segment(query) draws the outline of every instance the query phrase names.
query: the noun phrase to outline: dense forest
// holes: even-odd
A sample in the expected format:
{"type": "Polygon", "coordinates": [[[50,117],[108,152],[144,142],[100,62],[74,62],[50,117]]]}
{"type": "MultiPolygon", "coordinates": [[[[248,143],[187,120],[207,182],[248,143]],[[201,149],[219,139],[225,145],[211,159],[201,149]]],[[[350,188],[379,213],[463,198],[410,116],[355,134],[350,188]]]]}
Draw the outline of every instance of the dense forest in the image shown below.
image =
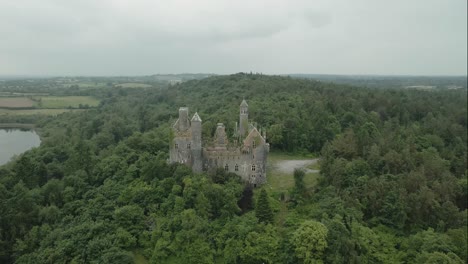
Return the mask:
{"type": "Polygon", "coordinates": [[[467,89],[440,89],[426,90],[360,87],[287,77],[240,73],[227,76],[215,76],[164,86],[160,84],[144,88],[128,88],[112,85],[83,89],[79,87],[69,87],[63,93],[94,95],[102,100],[98,108],[35,119],[42,138],[41,146],[28,151],[0,168],[0,263],[176,263],[467,263],[467,89]],[[213,134],[217,122],[224,122],[228,131],[232,132],[242,97],[248,100],[251,119],[266,130],[272,151],[320,155],[321,179],[314,188],[303,188],[303,171],[294,171],[295,185],[285,199],[267,185],[254,190],[244,185],[236,175],[219,171],[196,175],[183,165],[167,164],[170,128],[180,106],[187,106],[202,116],[204,137],[213,134]]]}

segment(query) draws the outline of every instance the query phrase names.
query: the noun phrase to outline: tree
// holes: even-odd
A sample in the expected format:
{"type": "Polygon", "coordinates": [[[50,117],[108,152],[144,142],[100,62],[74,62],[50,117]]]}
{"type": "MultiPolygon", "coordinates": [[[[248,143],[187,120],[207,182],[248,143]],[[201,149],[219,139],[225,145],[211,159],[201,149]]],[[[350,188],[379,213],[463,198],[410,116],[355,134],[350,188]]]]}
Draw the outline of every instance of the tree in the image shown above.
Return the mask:
{"type": "Polygon", "coordinates": [[[265,190],[266,189],[262,189],[259,198],[258,198],[255,210],[255,214],[259,221],[260,222],[269,223],[273,223],[273,213],[269,203],[268,196],[265,190]]]}
{"type": "Polygon", "coordinates": [[[298,168],[294,169],[294,173],[295,187],[295,191],[300,195],[304,193],[305,187],[304,181],[305,171],[301,169],[296,169],[298,168]]]}
{"type": "Polygon", "coordinates": [[[307,220],[301,224],[299,228],[293,233],[292,240],[293,246],[294,244],[296,254],[298,258],[303,259],[304,263],[323,263],[322,258],[324,252],[327,247],[327,238],[328,230],[325,225],[319,222],[312,220],[307,220]]]}
{"type": "Polygon", "coordinates": [[[278,148],[280,148],[283,141],[283,132],[284,126],[281,124],[273,124],[268,131],[268,137],[269,141],[272,145],[274,147],[278,146],[278,148]]]}
{"type": "Polygon", "coordinates": [[[253,208],[253,203],[252,199],[253,195],[253,190],[251,186],[250,185],[246,185],[244,188],[241,199],[238,201],[238,205],[239,207],[242,211],[242,213],[246,213],[247,212],[253,208]]]}
{"type": "Polygon", "coordinates": [[[294,177],[295,185],[291,193],[291,199],[293,204],[295,205],[300,204],[304,201],[304,197],[303,196],[305,192],[305,187],[304,180],[305,172],[303,169],[299,169],[295,168],[293,173],[294,177]]]}

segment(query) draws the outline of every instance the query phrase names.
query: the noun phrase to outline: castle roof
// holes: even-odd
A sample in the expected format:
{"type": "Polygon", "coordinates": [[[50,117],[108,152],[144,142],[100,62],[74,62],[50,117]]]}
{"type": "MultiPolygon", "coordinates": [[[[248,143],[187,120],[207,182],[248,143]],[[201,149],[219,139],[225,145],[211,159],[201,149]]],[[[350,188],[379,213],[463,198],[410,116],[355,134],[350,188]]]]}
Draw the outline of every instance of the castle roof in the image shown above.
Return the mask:
{"type": "Polygon", "coordinates": [[[263,137],[259,131],[258,131],[256,127],[252,127],[254,128],[249,132],[248,136],[244,139],[244,145],[246,145],[253,140],[258,137],[261,141],[262,143],[266,143],[265,139],[263,137]]]}
{"type": "Polygon", "coordinates": [[[248,106],[248,105],[245,99],[242,100],[244,101],[242,101],[240,106],[248,106]]]}
{"type": "Polygon", "coordinates": [[[193,115],[193,116],[191,120],[192,121],[202,122],[202,121],[200,117],[197,112],[193,115]]]}

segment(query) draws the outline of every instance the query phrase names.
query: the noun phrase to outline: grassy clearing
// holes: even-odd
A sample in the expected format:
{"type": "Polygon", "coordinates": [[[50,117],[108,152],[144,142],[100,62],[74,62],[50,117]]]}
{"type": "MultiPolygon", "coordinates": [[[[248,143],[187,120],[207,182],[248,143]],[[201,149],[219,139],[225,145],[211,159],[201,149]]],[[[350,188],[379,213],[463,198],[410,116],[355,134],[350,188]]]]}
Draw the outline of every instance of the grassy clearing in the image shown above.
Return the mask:
{"type": "Polygon", "coordinates": [[[0,97],[0,109],[1,107],[10,108],[24,108],[33,107],[35,102],[32,100],[28,98],[24,97],[0,97]]]}
{"type": "Polygon", "coordinates": [[[98,106],[100,101],[94,97],[86,96],[48,96],[46,97],[35,98],[38,105],[42,108],[52,108],[56,109],[63,108],[79,108],[81,104],[81,106],[85,106],[94,107],[98,106]]]}
{"type": "MultiPolygon", "coordinates": [[[[294,178],[293,173],[286,173],[278,170],[276,164],[281,161],[288,160],[302,160],[311,157],[305,157],[301,155],[293,155],[285,153],[270,153],[268,157],[267,166],[267,183],[269,187],[273,192],[278,193],[286,193],[293,188],[294,184],[294,178]]],[[[304,181],[306,188],[311,188],[315,186],[320,176],[320,173],[309,173],[311,172],[305,174],[304,181]]],[[[318,164],[313,164],[306,168],[317,170],[319,170],[318,164]]]]}
{"type": "Polygon", "coordinates": [[[308,159],[317,158],[312,154],[303,155],[301,154],[296,154],[281,152],[270,152],[268,155],[268,161],[269,163],[272,162],[274,163],[280,160],[297,160],[308,159]]]}
{"type": "Polygon", "coordinates": [[[320,162],[316,162],[316,163],[308,165],[306,168],[308,169],[315,170],[320,170],[320,162]]]}
{"type": "MultiPolygon", "coordinates": [[[[267,180],[268,184],[275,193],[284,193],[289,191],[293,188],[294,184],[294,179],[293,174],[289,174],[278,172],[274,170],[270,170],[267,174],[268,179],[267,180]]],[[[319,173],[306,173],[304,177],[304,182],[307,189],[314,187],[316,185],[320,175],[319,173]]]]}
{"type": "Polygon", "coordinates": [[[0,109],[0,116],[5,115],[15,116],[16,115],[22,116],[27,115],[40,115],[53,116],[66,112],[83,111],[85,110],[79,109],[36,109],[18,110],[4,109],[0,109]]]}

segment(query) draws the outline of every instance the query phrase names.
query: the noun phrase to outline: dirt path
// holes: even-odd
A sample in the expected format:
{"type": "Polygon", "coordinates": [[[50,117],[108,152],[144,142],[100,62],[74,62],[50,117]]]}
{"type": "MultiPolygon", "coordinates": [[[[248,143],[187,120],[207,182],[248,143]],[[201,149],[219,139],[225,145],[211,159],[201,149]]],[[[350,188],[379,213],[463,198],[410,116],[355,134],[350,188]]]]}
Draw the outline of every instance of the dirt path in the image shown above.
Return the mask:
{"type": "Polygon", "coordinates": [[[318,170],[314,170],[306,168],[308,166],[312,164],[314,164],[319,160],[317,159],[308,159],[306,160],[282,160],[277,162],[274,166],[280,171],[284,173],[293,173],[295,168],[304,168],[306,172],[311,173],[317,173],[320,171],[318,170]]]}

